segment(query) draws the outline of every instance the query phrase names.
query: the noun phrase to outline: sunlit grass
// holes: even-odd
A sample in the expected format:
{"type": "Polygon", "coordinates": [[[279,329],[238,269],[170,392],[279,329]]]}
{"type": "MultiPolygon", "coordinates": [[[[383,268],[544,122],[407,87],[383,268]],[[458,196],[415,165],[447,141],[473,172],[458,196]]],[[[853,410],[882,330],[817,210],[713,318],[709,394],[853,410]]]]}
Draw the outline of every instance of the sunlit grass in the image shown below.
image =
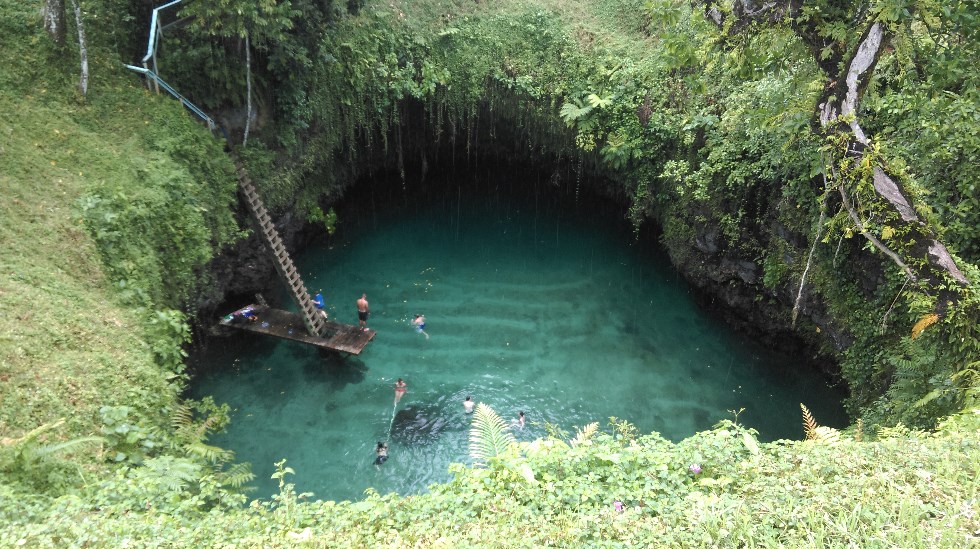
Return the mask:
{"type": "MultiPolygon", "coordinates": [[[[133,402],[135,395],[170,394],[147,349],[137,312],[117,302],[117,290],[105,275],[95,243],[80,221],[77,200],[96,185],[121,178],[132,178],[143,155],[138,135],[145,122],[131,100],[143,94],[138,81],[121,79],[119,71],[95,74],[89,97],[82,100],[74,89],[73,78],[51,63],[52,50],[29,28],[15,25],[40,23],[30,6],[5,4],[0,13],[6,35],[0,53],[4,76],[0,83],[0,279],[0,436],[12,437],[63,417],[68,421],[54,436],[66,438],[99,432],[99,407],[133,402]]],[[[108,63],[94,63],[102,69],[108,63]]]]}

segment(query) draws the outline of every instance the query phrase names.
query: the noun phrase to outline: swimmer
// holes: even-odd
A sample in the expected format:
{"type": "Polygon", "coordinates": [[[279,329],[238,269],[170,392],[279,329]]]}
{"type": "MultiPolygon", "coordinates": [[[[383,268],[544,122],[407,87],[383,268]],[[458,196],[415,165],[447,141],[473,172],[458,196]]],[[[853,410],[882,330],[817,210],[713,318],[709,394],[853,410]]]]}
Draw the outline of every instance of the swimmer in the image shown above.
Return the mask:
{"type": "Polygon", "coordinates": [[[521,429],[523,429],[525,425],[526,420],[525,413],[521,410],[518,415],[518,423],[521,429]]]}
{"type": "Polygon", "coordinates": [[[467,396],[463,403],[464,409],[467,414],[474,412],[475,403],[471,396],[467,396]]]}
{"type": "Polygon", "coordinates": [[[424,331],[426,324],[425,317],[420,314],[416,314],[412,322],[418,334],[419,333],[425,335],[426,339],[429,339],[429,335],[424,331]]]}
{"type": "Polygon", "coordinates": [[[376,449],[376,456],[375,465],[380,465],[384,463],[388,458],[388,448],[387,444],[381,441],[378,441],[376,449]]]}
{"type": "Polygon", "coordinates": [[[397,405],[401,398],[407,391],[407,384],[400,378],[398,378],[395,385],[395,397],[394,404],[397,405]]]}

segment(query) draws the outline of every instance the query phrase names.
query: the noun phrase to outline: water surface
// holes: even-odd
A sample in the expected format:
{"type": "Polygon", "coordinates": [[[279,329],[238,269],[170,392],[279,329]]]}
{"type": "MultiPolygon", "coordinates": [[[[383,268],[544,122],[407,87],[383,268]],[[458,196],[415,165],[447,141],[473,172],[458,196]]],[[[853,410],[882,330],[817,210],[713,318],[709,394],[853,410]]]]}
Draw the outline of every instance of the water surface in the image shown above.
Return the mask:
{"type": "Polygon", "coordinates": [[[467,395],[492,407],[510,423],[524,410],[529,421],[523,429],[513,426],[517,439],[527,441],[546,435],[546,422],[573,434],[575,427],[615,417],[630,421],[643,433],[654,431],[677,441],[745,409],[738,420],[760,431],[761,439],[801,438],[800,401],[810,407],[821,424],[843,426],[842,395],[796,359],[762,350],[703,313],[666,259],[648,251],[652,244],[637,245],[619,225],[591,216],[587,200],[560,211],[536,192],[520,198],[467,198],[462,191],[442,200],[417,201],[407,197],[403,208],[344,215],[345,231],[340,241],[306,250],[297,260],[310,290],[323,289],[331,318],[356,324],[355,298],[366,292],[373,312],[368,324],[379,333],[359,357],[338,357],[301,344],[244,334],[212,341],[193,360],[208,370],[195,381],[194,396],[212,395],[234,409],[229,432],[214,439],[254,466],[258,497],[274,492],[273,463],[284,458],[295,471],[296,488],[322,499],[359,499],[368,487],[382,492],[421,493],[430,483],[448,480],[450,462],[467,462],[468,419],[461,404],[467,395]],[[391,458],[380,468],[373,464],[376,441],[388,441],[391,458]],[[409,322],[417,312],[426,315],[428,339],[414,331],[409,322]],[[409,386],[398,407],[393,406],[393,383],[401,376],[409,386]]]}

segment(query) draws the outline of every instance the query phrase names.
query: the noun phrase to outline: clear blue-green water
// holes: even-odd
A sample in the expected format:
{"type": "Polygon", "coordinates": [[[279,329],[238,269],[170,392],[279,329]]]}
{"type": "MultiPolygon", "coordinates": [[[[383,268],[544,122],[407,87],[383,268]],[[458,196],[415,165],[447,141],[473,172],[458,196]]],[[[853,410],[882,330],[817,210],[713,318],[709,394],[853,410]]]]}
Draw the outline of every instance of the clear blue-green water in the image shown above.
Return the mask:
{"type": "Polygon", "coordinates": [[[420,493],[431,483],[449,480],[448,464],[468,461],[468,423],[462,404],[467,395],[489,405],[510,422],[523,410],[529,420],[524,428],[513,427],[518,440],[528,441],[546,435],[545,422],[570,432],[595,420],[605,426],[612,415],[677,441],[733,415],[728,411],[744,408],[738,420],[758,430],[762,439],[801,438],[800,401],[806,404],[823,425],[844,425],[843,395],[799,360],[760,349],[699,309],[685,284],[649,243],[638,245],[621,227],[587,215],[588,203],[561,211],[534,198],[474,200],[460,196],[350,217],[339,242],[312,248],[295,258],[310,289],[323,288],[331,318],[356,324],[355,298],[366,292],[372,312],[368,325],[379,333],[360,356],[341,358],[298,343],[245,334],[212,340],[192,358],[202,372],[194,382],[193,397],[212,396],[234,409],[229,431],[212,439],[254,466],[258,497],[274,493],[273,464],[283,458],[295,471],[296,488],[322,499],[359,499],[368,487],[382,492],[420,493]],[[390,459],[380,467],[374,465],[374,447],[382,439],[390,444],[390,459]],[[409,323],[416,312],[426,315],[429,340],[414,331],[409,323]],[[409,388],[397,407],[393,406],[393,383],[401,376],[409,388]]]}

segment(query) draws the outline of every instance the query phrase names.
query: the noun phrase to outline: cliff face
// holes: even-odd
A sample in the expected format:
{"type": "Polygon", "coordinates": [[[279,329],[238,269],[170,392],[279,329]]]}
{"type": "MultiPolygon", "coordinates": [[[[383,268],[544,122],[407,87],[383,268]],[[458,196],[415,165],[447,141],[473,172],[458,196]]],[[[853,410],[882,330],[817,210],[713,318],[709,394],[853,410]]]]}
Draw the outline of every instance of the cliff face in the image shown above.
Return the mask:
{"type": "MultiPolygon", "coordinates": [[[[694,239],[688,243],[667,241],[667,249],[674,265],[690,285],[698,291],[702,305],[721,317],[737,330],[767,346],[813,362],[824,371],[837,372],[836,355],[846,350],[853,342],[853,338],[828,312],[825,303],[804,288],[797,329],[792,327],[791,314],[799,289],[798,283],[782,283],[771,289],[764,282],[764,266],[755,258],[727,244],[718,225],[702,224],[695,227],[694,239]]],[[[785,249],[782,259],[789,266],[805,261],[807,252],[805,238],[794,233],[774,219],[762,220],[767,223],[772,234],[794,245],[785,249]]]]}

